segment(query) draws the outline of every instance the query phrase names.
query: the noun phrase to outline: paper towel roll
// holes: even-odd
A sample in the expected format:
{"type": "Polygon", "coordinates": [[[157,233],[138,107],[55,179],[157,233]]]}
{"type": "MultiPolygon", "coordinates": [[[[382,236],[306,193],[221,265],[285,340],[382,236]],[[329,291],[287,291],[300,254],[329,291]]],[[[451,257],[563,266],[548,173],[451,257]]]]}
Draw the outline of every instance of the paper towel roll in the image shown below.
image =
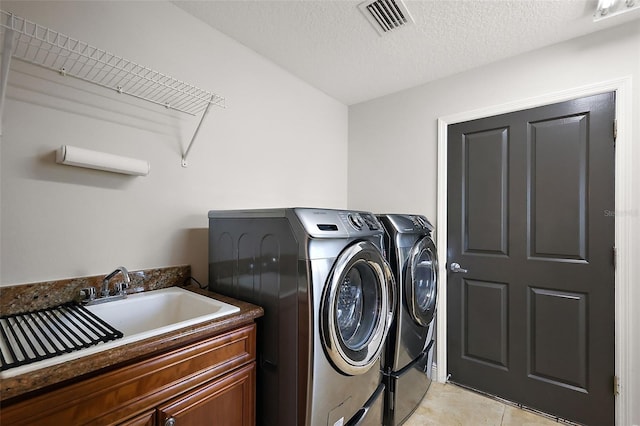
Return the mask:
{"type": "Polygon", "coordinates": [[[148,161],[110,154],[66,145],[62,145],[57,152],[56,162],[60,164],[82,167],[119,173],[141,176],[147,176],[150,170],[150,165],[148,161]]]}

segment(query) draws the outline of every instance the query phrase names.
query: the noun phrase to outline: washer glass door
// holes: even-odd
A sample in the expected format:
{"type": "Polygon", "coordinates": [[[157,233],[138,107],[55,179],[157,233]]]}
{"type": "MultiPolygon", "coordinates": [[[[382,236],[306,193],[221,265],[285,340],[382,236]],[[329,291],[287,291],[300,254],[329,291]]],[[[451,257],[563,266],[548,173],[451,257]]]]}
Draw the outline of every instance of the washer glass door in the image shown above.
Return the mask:
{"type": "Polygon", "coordinates": [[[321,327],[324,347],[333,364],[343,373],[351,375],[362,374],[374,365],[381,354],[393,314],[393,279],[391,271],[379,250],[371,242],[361,241],[346,248],[339,256],[334,265],[324,290],[321,305],[321,327]]]}
{"type": "Polygon", "coordinates": [[[423,326],[428,326],[433,319],[435,313],[437,290],[437,268],[438,268],[435,245],[430,237],[426,236],[417,242],[411,251],[408,261],[408,266],[405,281],[406,289],[405,287],[406,303],[412,317],[417,323],[423,326]]]}

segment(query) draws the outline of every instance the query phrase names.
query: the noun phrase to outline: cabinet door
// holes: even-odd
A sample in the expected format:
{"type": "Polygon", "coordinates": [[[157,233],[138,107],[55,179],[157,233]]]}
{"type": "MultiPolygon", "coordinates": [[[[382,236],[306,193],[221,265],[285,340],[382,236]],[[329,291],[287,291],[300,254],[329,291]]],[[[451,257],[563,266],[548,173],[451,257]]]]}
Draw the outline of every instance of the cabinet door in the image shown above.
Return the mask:
{"type": "Polygon", "coordinates": [[[199,426],[203,425],[222,426],[253,426],[255,422],[255,361],[221,378],[178,397],[158,409],[158,418],[160,426],[199,426]]]}
{"type": "Polygon", "coordinates": [[[124,422],[119,424],[119,426],[155,426],[156,422],[155,421],[155,417],[156,411],[152,410],[139,415],[124,422]]]}

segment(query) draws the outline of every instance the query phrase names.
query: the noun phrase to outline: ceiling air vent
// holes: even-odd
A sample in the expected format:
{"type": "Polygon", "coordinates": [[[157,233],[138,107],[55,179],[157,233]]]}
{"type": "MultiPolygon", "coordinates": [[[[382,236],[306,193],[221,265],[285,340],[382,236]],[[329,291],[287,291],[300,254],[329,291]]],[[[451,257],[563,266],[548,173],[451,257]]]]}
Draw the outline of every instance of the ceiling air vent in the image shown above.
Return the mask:
{"type": "Polygon", "coordinates": [[[359,4],[360,9],[365,16],[378,32],[381,36],[391,31],[415,23],[405,4],[400,0],[376,0],[374,1],[369,1],[359,4]]]}

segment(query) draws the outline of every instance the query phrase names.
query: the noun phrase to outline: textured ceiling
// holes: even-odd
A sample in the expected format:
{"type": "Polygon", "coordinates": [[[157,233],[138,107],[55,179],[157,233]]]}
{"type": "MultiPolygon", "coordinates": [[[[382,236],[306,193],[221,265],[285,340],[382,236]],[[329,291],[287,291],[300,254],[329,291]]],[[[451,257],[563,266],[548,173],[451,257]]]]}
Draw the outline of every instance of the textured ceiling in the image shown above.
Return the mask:
{"type": "Polygon", "coordinates": [[[230,1],[212,0],[208,1],[174,1],[175,5],[262,55],[327,94],[348,105],[365,101],[525,52],[634,20],[640,25],[640,8],[594,23],[592,19],[597,0],[407,0],[406,4],[416,23],[391,32],[381,37],[360,12],[358,5],[361,1],[301,0],[278,1],[270,0],[238,0],[230,1]]]}

